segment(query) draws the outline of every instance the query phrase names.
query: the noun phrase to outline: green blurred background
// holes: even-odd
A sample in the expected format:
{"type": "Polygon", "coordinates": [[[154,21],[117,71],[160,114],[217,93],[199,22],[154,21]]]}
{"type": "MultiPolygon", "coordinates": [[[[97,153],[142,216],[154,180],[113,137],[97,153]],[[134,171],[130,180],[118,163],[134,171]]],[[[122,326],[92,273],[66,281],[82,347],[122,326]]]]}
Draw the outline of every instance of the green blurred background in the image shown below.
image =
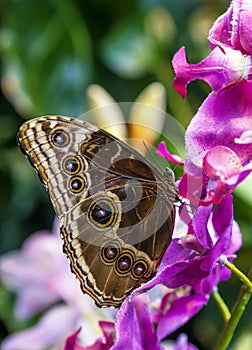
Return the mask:
{"type": "MultiPolygon", "coordinates": [[[[34,172],[18,148],[15,139],[18,128],[25,119],[44,114],[60,114],[72,116],[78,116],[87,110],[86,88],[93,83],[101,84],[117,101],[133,101],[145,86],[154,81],[163,82],[167,91],[167,112],[174,116],[185,128],[210,90],[205,83],[198,81],[192,83],[189,88],[187,100],[185,102],[172,87],[174,75],[171,65],[171,60],[174,54],[182,45],[186,46],[188,61],[197,62],[202,59],[210,52],[207,40],[208,31],[217,17],[229,7],[229,0],[130,0],[123,2],[112,0],[45,0],[41,2],[29,0],[2,0],[0,4],[1,22],[0,34],[1,70],[0,117],[0,244],[0,254],[20,247],[25,238],[33,232],[51,227],[54,216],[53,210],[46,193],[34,172]]],[[[174,338],[182,331],[187,332],[190,340],[201,349],[211,349],[223,325],[222,319],[214,302],[210,301],[209,305],[181,330],[169,338],[174,338]]],[[[243,249],[238,253],[237,265],[246,273],[251,262],[252,245],[251,232],[252,186],[251,181],[236,190],[234,201],[235,205],[235,217],[241,227],[244,237],[243,249]]],[[[10,312],[15,297],[1,287],[0,297],[1,339],[9,333],[27,326],[14,320],[10,312]]],[[[247,310],[236,334],[232,349],[250,350],[252,346],[252,312],[247,310]],[[251,343],[248,348],[244,339],[251,343]]],[[[220,290],[228,304],[232,306],[239,290],[240,282],[234,278],[220,285],[220,290]]]]}

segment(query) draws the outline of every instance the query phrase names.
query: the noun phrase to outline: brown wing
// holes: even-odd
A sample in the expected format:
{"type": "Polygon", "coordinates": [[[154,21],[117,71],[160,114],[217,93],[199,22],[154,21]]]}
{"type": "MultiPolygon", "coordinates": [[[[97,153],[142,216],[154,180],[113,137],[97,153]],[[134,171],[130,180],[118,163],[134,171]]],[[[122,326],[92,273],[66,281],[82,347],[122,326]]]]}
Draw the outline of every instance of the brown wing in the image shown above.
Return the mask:
{"type": "Polygon", "coordinates": [[[171,239],[174,222],[174,210],[173,203],[176,197],[176,189],[172,178],[165,179],[139,154],[128,146],[111,135],[85,122],[67,117],[49,116],[34,119],[24,124],[20,129],[18,137],[20,145],[29,158],[47,189],[57,215],[61,220],[61,233],[64,243],[64,251],[70,262],[71,268],[80,282],[83,291],[91,296],[98,306],[120,306],[126,295],[152,277],[171,239]]]}

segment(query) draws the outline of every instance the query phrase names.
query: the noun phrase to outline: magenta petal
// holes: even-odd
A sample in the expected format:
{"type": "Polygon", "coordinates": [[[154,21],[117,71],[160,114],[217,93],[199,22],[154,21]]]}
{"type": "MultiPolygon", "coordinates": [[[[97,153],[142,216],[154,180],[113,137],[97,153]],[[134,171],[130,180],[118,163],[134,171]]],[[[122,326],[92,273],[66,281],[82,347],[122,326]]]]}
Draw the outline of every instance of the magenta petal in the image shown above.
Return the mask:
{"type": "Polygon", "coordinates": [[[167,158],[170,161],[175,164],[182,165],[184,164],[184,162],[181,157],[177,156],[179,155],[174,155],[168,152],[165,142],[161,141],[157,148],[157,153],[163,157],[167,158]]]}
{"type": "Polygon", "coordinates": [[[202,169],[200,175],[193,173],[187,173],[185,167],[185,172],[181,179],[180,179],[178,187],[179,188],[179,192],[181,196],[188,199],[193,205],[197,206],[200,202],[202,196],[203,188],[205,180],[204,176],[202,174],[202,169]]]}
{"type": "Polygon", "coordinates": [[[203,256],[188,262],[179,262],[171,266],[167,266],[160,271],[158,271],[157,275],[150,281],[140,288],[135,291],[133,295],[137,295],[146,291],[152,288],[158,284],[162,284],[170,288],[178,288],[187,285],[192,285],[197,282],[208,276],[210,272],[210,266],[207,271],[206,267],[202,270],[201,265],[204,260],[203,256]]]}
{"type": "Polygon", "coordinates": [[[231,271],[227,268],[225,266],[217,265],[216,265],[211,272],[206,278],[201,281],[200,281],[193,285],[193,288],[196,293],[201,293],[199,294],[207,296],[209,295],[213,292],[220,281],[223,281],[229,279],[231,275],[231,271]]]}
{"type": "Polygon", "coordinates": [[[76,332],[67,338],[65,345],[62,350],[107,350],[111,349],[112,346],[114,341],[114,325],[112,322],[100,321],[99,324],[103,332],[103,337],[98,338],[96,342],[92,345],[87,346],[83,346],[77,341],[77,337],[80,332],[81,329],[77,330],[76,332]]]}
{"type": "Polygon", "coordinates": [[[245,165],[240,172],[238,176],[237,175],[230,178],[226,180],[226,184],[229,185],[233,188],[237,187],[237,185],[243,181],[252,171],[252,162],[245,165]]]}
{"type": "Polygon", "coordinates": [[[220,43],[231,47],[237,50],[240,50],[243,54],[247,54],[251,56],[252,52],[252,46],[251,42],[252,30],[251,26],[252,16],[252,3],[248,0],[233,0],[228,10],[221,16],[217,19],[209,33],[209,40],[212,48],[213,48],[220,43]]]}
{"type": "Polygon", "coordinates": [[[125,301],[118,312],[116,322],[116,333],[117,337],[114,345],[111,350],[139,349],[152,350],[161,350],[158,344],[157,339],[153,325],[150,320],[149,305],[149,299],[147,294],[143,294],[132,298],[132,302],[127,299],[125,301]]]}
{"type": "Polygon", "coordinates": [[[203,168],[205,173],[208,177],[213,179],[218,178],[223,179],[223,181],[228,178],[236,175],[240,172],[242,168],[240,160],[238,156],[229,148],[221,145],[210,149],[204,158],[203,163],[203,168]]]}
{"type": "Polygon", "coordinates": [[[238,144],[234,141],[241,136],[247,130],[252,130],[252,82],[244,80],[237,84],[232,86],[218,93],[211,93],[201,106],[189,125],[185,135],[187,153],[190,160],[198,166],[202,167],[204,157],[210,149],[220,145],[227,147],[234,151],[239,158],[243,166],[251,161],[252,148],[252,144],[238,144]]]}
{"type": "Polygon", "coordinates": [[[252,130],[246,130],[239,136],[241,137],[235,138],[235,143],[240,144],[251,144],[252,142],[252,130]]]}
{"type": "Polygon", "coordinates": [[[227,43],[226,44],[238,49],[244,53],[252,54],[251,46],[251,40],[250,40],[252,33],[250,24],[252,19],[252,13],[251,2],[248,0],[233,0],[227,12],[217,20],[210,32],[209,38],[212,43],[216,40],[227,43]]]}
{"type": "Polygon", "coordinates": [[[174,238],[171,242],[165,253],[160,265],[159,270],[161,270],[166,267],[170,265],[174,265],[180,262],[185,263],[183,262],[187,262],[190,259],[191,255],[191,250],[184,247],[180,244],[180,239],[174,238]]]}
{"type": "Polygon", "coordinates": [[[195,235],[197,238],[199,242],[204,248],[209,249],[212,247],[212,241],[210,236],[208,232],[207,225],[211,213],[212,207],[212,205],[211,205],[204,207],[202,206],[198,207],[197,211],[192,220],[193,220],[193,226],[195,231],[195,235]]]}
{"type": "Polygon", "coordinates": [[[173,58],[172,63],[176,76],[174,82],[174,87],[180,94],[183,98],[185,98],[187,93],[186,89],[187,85],[193,80],[198,78],[197,77],[193,78],[191,76],[190,70],[190,66],[187,62],[186,59],[185,48],[181,47],[175,54],[173,58]]]}
{"type": "Polygon", "coordinates": [[[171,269],[162,271],[161,279],[163,284],[169,288],[178,288],[187,285],[191,285],[199,281],[208,276],[211,270],[203,269],[201,268],[201,264],[205,258],[201,257],[197,259],[193,259],[189,262],[187,264],[183,263],[179,263],[171,269]]]}
{"type": "Polygon", "coordinates": [[[134,303],[135,312],[138,322],[139,330],[139,334],[138,339],[142,349],[150,350],[155,349],[155,350],[160,349],[157,342],[157,338],[154,327],[151,321],[150,316],[150,312],[149,308],[150,302],[148,295],[144,294],[143,295],[133,298],[132,299],[133,305],[134,303]]]}
{"type": "Polygon", "coordinates": [[[251,25],[252,19],[252,2],[248,0],[242,0],[244,1],[240,1],[241,5],[241,7],[239,10],[239,14],[240,18],[239,23],[239,36],[241,47],[243,47],[244,51],[248,53],[250,55],[252,55],[252,43],[251,39],[252,35],[252,29],[251,25]]]}
{"type": "Polygon", "coordinates": [[[203,80],[209,84],[213,90],[218,91],[225,87],[240,81],[241,79],[246,78],[251,74],[252,61],[250,56],[243,56],[240,51],[234,50],[228,47],[220,47],[216,46],[207,58],[196,64],[188,64],[186,60],[185,50],[183,46],[175,55],[172,62],[176,75],[174,82],[175,89],[185,98],[186,94],[186,87],[192,80],[199,79],[203,80]]]}
{"type": "Polygon", "coordinates": [[[132,302],[127,298],[126,298],[119,310],[117,314],[116,323],[115,321],[116,336],[116,340],[114,345],[111,350],[123,350],[123,346],[130,343],[133,339],[133,332],[132,325],[134,320],[135,322],[134,315],[134,307],[132,302]]]}
{"type": "Polygon", "coordinates": [[[184,324],[190,319],[207,303],[208,299],[205,295],[195,294],[194,295],[184,296],[176,298],[171,304],[169,310],[164,314],[162,314],[162,318],[158,321],[157,335],[159,340],[161,340],[184,324]]]}
{"type": "Polygon", "coordinates": [[[109,350],[112,346],[114,342],[115,334],[115,327],[113,322],[103,321],[99,321],[99,324],[103,332],[104,337],[105,341],[103,341],[103,344],[106,344],[106,347],[104,347],[104,350],[109,350]]]}
{"type": "Polygon", "coordinates": [[[66,343],[62,350],[85,350],[83,349],[85,348],[78,344],[77,339],[78,334],[81,332],[81,328],[80,327],[77,331],[67,338],[66,343]]]}
{"type": "Polygon", "coordinates": [[[232,229],[231,244],[230,246],[225,253],[227,255],[231,255],[238,251],[241,248],[242,244],[242,234],[240,230],[239,226],[236,221],[233,221],[232,229]]]}
{"type": "Polygon", "coordinates": [[[217,205],[213,213],[212,221],[215,232],[219,237],[213,247],[209,251],[206,255],[204,260],[201,266],[204,269],[209,270],[213,265],[213,264],[221,255],[226,253],[230,247],[231,243],[232,230],[233,218],[233,214],[232,197],[233,196],[229,195],[217,205]]]}
{"type": "Polygon", "coordinates": [[[233,1],[227,11],[216,20],[212,28],[210,29],[208,38],[211,46],[213,48],[220,43],[231,46],[234,48],[237,48],[231,44],[231,36],[234,32],[232,24],[233,8],[233,1]]]}
{"type": "Polygon", "coordinates": [[[186,282],[183,281],[183,272],[187,269],[189,264],[188,260],[194,256],[191,250],[184,247],[178,243],[179,239],[173,239],[168,248],[162,260],[157,273],[154,278],[153,278],[148,282],[144,285],[135,291],[136,294],[144,292],[144,291],[152,288],[158,284],[164,284],[169,283],[169,287],[174,288],[178,286],[184,285],[186,282]]]}
{"type": "Polygon", "coordinates": [[[252,163],[246,164],[243,168],[239,158],[232,149],[221,145],[212,148],[209,150],[203,160],[203,170],[205,174],[209,179],[206,190],[207,195],[205,200],[208,198],[212,200],[212,203],[216,203],[223,199],[227,194],[232,192],[238,184],[246,178],[250,173],[252,169],[252,163]]]}
{"type": "Polygon", "coordinates": [[[233,216],[233,204],[232,197],[233,196],[229,195],[217,205],[216,204],[215,211],[214,209],[212,220],[215,231],[219,236],[223,235],[223,234],[227,228],[229,231],[230,239],[225,239],[225,246],[222,248],[226,251],[230,246],[232,230],[233,216]]]}

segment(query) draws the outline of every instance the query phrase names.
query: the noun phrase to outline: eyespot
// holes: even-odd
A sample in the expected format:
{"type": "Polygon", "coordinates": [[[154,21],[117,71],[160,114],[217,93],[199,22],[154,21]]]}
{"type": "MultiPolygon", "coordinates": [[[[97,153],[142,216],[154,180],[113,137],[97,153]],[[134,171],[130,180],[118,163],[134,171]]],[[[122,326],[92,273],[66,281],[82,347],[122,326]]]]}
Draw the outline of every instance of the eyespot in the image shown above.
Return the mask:
{"type": "Polygon", "coordinates": [[[109,264],[115,261],[117,258],[120,252],[120,248],[118,244],[115,242],[110,242],[112,243],[108,243],[102,248],[101,253],[101,257],[104,262],[109,264]]]}
{"type": "Polygon", "coordinates": [[[69,135],[66,131],[59,129],[58,129],[54,131],[51,136],[51,140],[54,146],[60,147],[64,147],[68,145],[70,140],[69,135]]]}
{"type": "Polygon", "coordinates": [[[68,156],[68,157],[64,159],[63,164],[63,170],[67,173],[71,175],[77,174],[81,169],[81,162],[78,157],[72,156],[68,156]]]}
{"type": "Polygon", "coordinates": [[[124,253],[118,258],[116,266],[116,271],[120,274],[126,274],[131,270],[133,262],[133,258],[131,254],[127,252],[128,253],[124,253]]]}
{"type": "Polygon", "coordinates": [[[147,263],[143,260],[137,260],[134,265],[132,271],[132,273],[133,277],[138,279],[142,277],[148,269],[148,267],[147,263]]]}
{"type": "Polygon", "coordinates": [[[96,225],[100,227],[107,227],[112,226],[115,220],[116,216],[116,209],[112,202],[111,201],[104,198],[99,201],[94,201],[96,202],[92,203],[88,211],[88,217],[91,222],[96,225]]]}
{"type": "Polygon", "coordinates": [[[80,193],[85,187],[85,180],[80,176],[75,176],[71,178],[68,185],[70,189],[73,193],[80,193]]]}

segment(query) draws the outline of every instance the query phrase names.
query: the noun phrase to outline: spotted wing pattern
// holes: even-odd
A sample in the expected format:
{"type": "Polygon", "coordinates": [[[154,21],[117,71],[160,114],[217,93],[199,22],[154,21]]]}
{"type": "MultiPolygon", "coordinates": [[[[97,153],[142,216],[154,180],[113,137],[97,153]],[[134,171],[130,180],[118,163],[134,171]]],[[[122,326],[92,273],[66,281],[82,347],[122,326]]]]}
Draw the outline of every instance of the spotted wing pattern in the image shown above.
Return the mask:
{"type": "Polygon", "coordinates": [[[99,307],[109,306],[119,307],[127,295],[154,276],[163,255],[171,240],[174,223],[174,202],[177,198],[177,192],[172,173],[161,176],[151,164],[132,148],[108,133],[86,122],[74,118],[58,116],[46,116],[33,119],[23,124],[18,132],[18,141],[21,148],[37,171],[48,192],[56,213],[61,222],[61,234],[64,252],[69,260],[72,271],[80,282],[83,292],[91,296],[99,307]]]}

